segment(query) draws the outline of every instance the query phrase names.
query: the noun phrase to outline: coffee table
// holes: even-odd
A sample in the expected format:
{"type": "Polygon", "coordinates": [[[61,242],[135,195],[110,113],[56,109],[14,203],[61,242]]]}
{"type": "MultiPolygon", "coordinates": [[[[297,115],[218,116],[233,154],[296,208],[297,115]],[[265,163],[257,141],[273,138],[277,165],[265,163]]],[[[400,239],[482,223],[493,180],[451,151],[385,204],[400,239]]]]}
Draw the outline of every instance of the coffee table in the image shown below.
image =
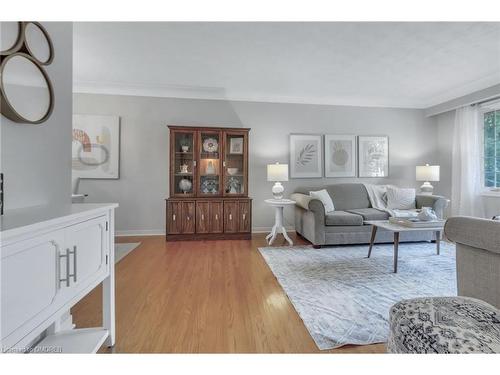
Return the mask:
{"type": "Polygon", "coordinates": [[[398,256],[399,238],[401,232],[434,232],[435,236],[436,244],[437,255],[441,254],[440,253],[440,246],[441,234],[444,228],[444,220],[442,226],[430,227],[408,227],[401,225],[392,223],[386,220],[381,221],[365,221],[364,223],[372,226],[371,238],[367,258],[370,258],[373,246],[375,241],[376,235],[378,228],[390,231],[394,233],[394,273],[397,273],[398,260],[398,256]]]}

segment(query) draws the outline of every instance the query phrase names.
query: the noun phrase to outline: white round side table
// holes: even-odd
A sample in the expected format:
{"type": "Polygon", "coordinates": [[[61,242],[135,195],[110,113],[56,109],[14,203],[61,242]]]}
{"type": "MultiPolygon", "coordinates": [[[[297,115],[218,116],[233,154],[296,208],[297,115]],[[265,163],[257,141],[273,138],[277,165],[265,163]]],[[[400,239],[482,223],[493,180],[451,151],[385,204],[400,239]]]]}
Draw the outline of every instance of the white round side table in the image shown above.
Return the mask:
{"type": "Polygon", "coordinates": [[[266,237],[266,241],[267,239],[269,245],[271,245],[279,233],[282,233],[284,237],[290,245],[294,245],[292,241],[287,234],[286,230],[283,224],[283,210],[285,206],[289,205],[293,205],[297,202],[289,199],[268,199],[264,202],[275,208],[275,223],[273,227],[271,232],[266,237]]]}

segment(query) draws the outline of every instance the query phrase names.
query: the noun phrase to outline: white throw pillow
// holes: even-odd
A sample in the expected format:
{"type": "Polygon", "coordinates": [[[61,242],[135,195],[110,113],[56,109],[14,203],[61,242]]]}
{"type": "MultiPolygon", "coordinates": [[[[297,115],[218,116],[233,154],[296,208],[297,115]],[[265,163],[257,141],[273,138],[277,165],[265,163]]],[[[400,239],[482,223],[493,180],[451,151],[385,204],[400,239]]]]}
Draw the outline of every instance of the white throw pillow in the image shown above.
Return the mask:
{"type": "Polygon", "coordinates": [[[406,210],[415,209],[416,191],[412,188],[400,188],[389,186],[387,189],[387,204],[389,209],[393,209],[406,210]]]}
{"type": "Polygon", "coordinates": [[[326,189],[322,189],[324,190],[316,191],[310,191],[309,194],[312,197],[318,199],[323,203],[325,210],[326,214],[327,213],[334,211],[335,209],[333,202],[329,194],[326,189]]]}

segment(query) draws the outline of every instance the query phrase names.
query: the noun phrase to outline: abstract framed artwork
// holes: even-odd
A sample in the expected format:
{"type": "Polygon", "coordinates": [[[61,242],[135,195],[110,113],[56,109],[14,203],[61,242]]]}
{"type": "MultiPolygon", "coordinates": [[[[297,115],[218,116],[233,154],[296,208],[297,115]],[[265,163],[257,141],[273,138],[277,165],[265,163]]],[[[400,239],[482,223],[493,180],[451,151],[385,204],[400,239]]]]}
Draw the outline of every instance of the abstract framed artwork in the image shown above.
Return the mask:
{"type": "Polygon", "coordinates": [[[120,118],[116,116],[90,115],[73,115],[72,163],[73,177],[93,179],[119,179],[120,138],[120,118]]]}
{"type": "Polygon", "coordinates": [[[387,136],[358,136],[358,147],[359,173],[359,177],[388,177],[389,173],[389,140],[387,136]]]}
{"type": "Polygon", "coordinates": [[[357,158],[356,151],[356,135],[341,135],[327,134],[325,137],[325,177],[356,177],[357,158]]]}
{"type": "Polygon", "coordinates": [[[290,134],[290,178],[321,178],[323,173],[323,145],[322,143],[323,139],[322,135],[308,134],[290,134]]]}

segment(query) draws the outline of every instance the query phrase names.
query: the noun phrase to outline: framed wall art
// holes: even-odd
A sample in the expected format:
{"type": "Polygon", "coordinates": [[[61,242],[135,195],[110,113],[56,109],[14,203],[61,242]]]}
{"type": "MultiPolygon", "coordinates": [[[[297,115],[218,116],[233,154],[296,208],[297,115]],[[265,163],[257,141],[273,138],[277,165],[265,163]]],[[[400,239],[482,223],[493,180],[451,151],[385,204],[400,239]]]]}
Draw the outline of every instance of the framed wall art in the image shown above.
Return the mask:
{"type": "Polygon", "coordinates": [[[229,153],[232,154],[243,154],[243,148],[244,138],[242,137],[231,137],[230,140],[230,149],[229,153]]]}
{"type": "Polygon", "coordinates": [[[323,173],[323,152],[322,135],[308,134],[290,134],[290,178],[321,178],[323,173]]]}
{"type": "Polygon", "coordinates": [[[119,179],[120,135],[120,118],[116,116],[86,115],[73,115],[72,166],[73,177],[100,179],[119,179]]]}
{"type": "Polygon", "coordinates": [[[359,173],[359,177],[388,177],[389,173],[389,140],[387,136],[358,136],[358,147],[359,173]]]}
{"type": "Polygon", "coordinates": [[[356,135],[343,135],[327,134],[325,137],[325,177],[356,177],[357,158],[356,151],[356,135]]]}

